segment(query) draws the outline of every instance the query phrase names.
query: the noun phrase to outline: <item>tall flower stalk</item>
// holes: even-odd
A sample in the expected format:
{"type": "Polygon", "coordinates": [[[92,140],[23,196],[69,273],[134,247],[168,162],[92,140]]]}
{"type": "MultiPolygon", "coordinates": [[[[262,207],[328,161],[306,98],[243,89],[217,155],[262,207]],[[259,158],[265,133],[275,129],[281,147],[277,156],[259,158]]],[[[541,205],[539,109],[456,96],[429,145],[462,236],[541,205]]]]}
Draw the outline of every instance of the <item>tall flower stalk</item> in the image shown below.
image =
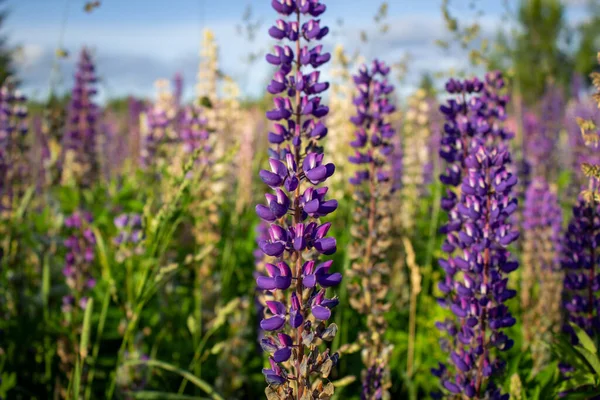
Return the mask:
{"type": "Polygon", "coordinates": [[[100,110],[93,100],[97,92],[95,85],[97,79],[91,54],[85,47],[81,52],[75,75],[75,84],[72,90],[71,100],[69,105],[67,131],[63,138],[65,147],[59,165],[71,177],[81,186],[88,187],[98,180],[100,169],[98,154],[98,120],[100,116],[100,110]]]}
{"type": "Polygon", "coordinates": [[[513,136],[502,127],[507,99],[500,92],[503,85],[502,77],[497,73],[489,73],[484,84],[476,79],[460,82],[451,79],[446,86],[449,93],[459,95],[440,108],[447,118],[440,154],[448,163],[446,171],[441,177],[443,183],[455,186],[461,183],[460,192],[448,191],[441,208],[449,212],[449,221],[441,230],[448,236],[442,248],[449,256],[439,262],[446,275],[439,285],[442,296],[438,301],[443,307],[451,310],[454,316],[436,324],[448,336],[441,341],[443,350],[449,353],[449,360],[431,371],[440,378],[442,391],[434,394],[437,398],[477,398],[505,399],[509,395],[502,395],[495,380],[505,364],[499,353],[510,349],[514,343],[502,330],[514,325],[515,321],[504,302],[516,295],[516,291],[507,288],[509,274],[519,266],[506,247],[518,237],[518,232],[511,227],[510,218],[518,206],[511,192],[518,179],[509,172],[511,157],[504,140],[513,136]]]}
{"type": "Polygon", "coordinates": [[[89,213],[76,211],[65,219],[65,223],[69,236],[64,240],[64,245],[67,250],[63,272],[66,283],[70,290],[69,294],[63,297],[63,303],[62,308],[65,313],[71,313],[76,306],[81,309],[85,309],[88,302],[89,294],[90,290],[94,288],[96,284],[96,279],[94,278],[92,268],[95,257],[95,247],[96,241],[95,236],[90,227],[92,221],[92,217],[89,213]]]}
{"type": "Polygon", "coordinates": [[[600,253],[598,246],[598,236],[600,232],[600,207],[596,198],[586,199],[582,196],[573,208],[573,215],[566,232],[563,244],[564,248],[561,263],[565,275],[564,282],[563,306],[567,316],[567,322],[564,326],[564,331],[570,334],[572,342],[576,344],[578,339],[568,322],[574,323],[583,329],[592,337],[600,335],[600,316],[598,312],[598,304],[599,300],[598,291],[598,260],[600,253]]]}
{"type": "Polygon", "coordinates": [[[352,102],[353,90],[351,66],[356,62],[348,56],[340,44],[334,50],[332,56],[332,66],[331,70],[332,80],[331,90],[329,96],[331,111],[328,117],[329,132],[325,144],[325,149],[332,157],[332,161],[336,164],[337,170],[330,182],[332,194],[339,198],[348,192],[347,178],[353,174],[353,167],[345,161],[350,148],[350,142],[354,126],[350,120],[354,110],[352,102]]]}
{"type": "Polygon", "coordinates": [[[259,176],[274,192],[266,194],[267,205],[257,205],[256,210],[261,219],[269,223],[269,239],[260,241],[259,246],[265,255],[276,258],[274,262],[264,265],[269,275],[257,277],[258,289],[274,293],[276,300],[266,301],[267,314],[260,324],[266,333],[260,344],[269,356],[269,367],[262,370],[268,384],[266,391],[268,398],[291,399],[330,399],[334,391],[333,383],[327,381],[331,369],[337,362],[338,356],[320,348],[320,342],[332,340],[338,330],[335,324],[327,325],[332,310],[338,303],[338,299],[326,297],[327,289],[339,285],[342,279],[341,273],[331,273],[332,261],[319,261],[320,255],[332,255],[336,250],[336,239],[326,236],[332,224],[319,220],[337,209],[337,200],[325,200],[328,188],[321,185],[336,171],[333,164],[324,162],[324,155],[318,141],[328,133],[322,120],[329,112],[329,108],[322,104],[320,94],[328,89],[329,83],[319,81],[320,72],[316,69],[329,61],[331,54],[322,52],[322,45],[311,46],[326,36],[329,30],[316,19],[327,9],[319,0],[272,0],[272,6],[281,16],[269,30],[270,37],[282,41],[286,40],[293,46],[283,43],[275,46],[273,53],[267,55],[267,61],[278,68],[267,90],[274,95],[275,108],[266,113],[268,119],[275,122],[268,138],[271,144],[269,164],[271,170],[262,170],[259,176]],[[309,66],[313,68],[312,72],[305,71],[309,66]]]}
{"type": "Polygon", "coordinates": [[[8,79],[0,90],[0,215],[11,212],[15,198],[19,198],[25,190],[29,173],[34,172],[29,170],[28,152],[29,148],[27,140],[28,129],[25,120],[27,116],[26,99],[16,88],[12,80],[8,79]]]}
{"type": "Polygon", "coordinates": [[[356,203],[352,232],[354,239],[351,249],[352,266],[350,276],[353,280],[349,288],[351,306],[366,317],[365,328],[359,335],[359,340],[363,346],[362,399],[380,399],[390,386],[388,362],[390,347],[384,340],[387,324],[384,314],[391,307],[387,301],[388,283],[391,268],[386,258],[391,241],[391,218],[390,199],[392,180],[392,172],[389,157],[393,150],[391,142],[395,132],[388,120],[395,109],[391,99],[394,87],[386,80],[391,69],[383,63],[375,60],[370,67],[363,65],[354,79],[359,93],[353,98],[357,113],[351,119],[356,128],[355,138],[351,145],[357,152],[349,158],[350,162],[358,165],[358,170],[350,181],[355,187],[354,199],[356,203]]]}
{"type": "MultiPolygon", "coordinates": [[[[564,284],[564,307],[567,313],[567,321],[576,324],[587,332],[592,337],[600,335],[600,298],[598,294],[600,289],[598,261],[600,254],[597,243],[600,239],[600,195],[599,191],[600,173],[600,165],[584,162],[581,167],[582,171],[588,180],[588,187],[582,192],[578,202],[573,209],[573,216],[565,236],[563,257],[561,263],[565,273],[564,284]]],[[[584,143],[588,146],[597,148],[600,141],[600,129],[593,120],[585,120],[579,117],[578,122],[584,143]]],[[[590,76],[597,91],[592,97],[600,107],[600,73],[594,73],[590,76]]],[[[564,330],[570,334],[574,345],[578,340],[570,325],[565,324],[564,330]]],[[[600,64],[600,52],[597,58],[600,64]]]]}
{"type": "Polygon", "coordinates": [[[428,141],[431,134],[429,123],[429,113],[430,107],[425,90],[420,89],[408,99],[408,110],[403,121],[402,138],[403,143],[402,174],[400,194],[402,199],[400,215],[400,221],[404,232],[409,233],[413,231],[415,219],[418,209],[420,195],[423,191],[424,181],[424,167],[428,162],[429,155],[428,141]]]}
{"type": "Polygon", "coordinates": [[[523,215],[524,238],[520,295],[523,315],[523,326],[525,343],[529,345],[534,355],[534,370],[538,371],[547,363],[549,354],[545,342],[549,341],[560,324],[560,312],[561,306],[560,297],[556,295],[562,291],[562,275],[559,265],[561,239],[562,213],[556,193],[552,190],[544,178],[535,178],[531,183],[526,191],[523,215]]]}

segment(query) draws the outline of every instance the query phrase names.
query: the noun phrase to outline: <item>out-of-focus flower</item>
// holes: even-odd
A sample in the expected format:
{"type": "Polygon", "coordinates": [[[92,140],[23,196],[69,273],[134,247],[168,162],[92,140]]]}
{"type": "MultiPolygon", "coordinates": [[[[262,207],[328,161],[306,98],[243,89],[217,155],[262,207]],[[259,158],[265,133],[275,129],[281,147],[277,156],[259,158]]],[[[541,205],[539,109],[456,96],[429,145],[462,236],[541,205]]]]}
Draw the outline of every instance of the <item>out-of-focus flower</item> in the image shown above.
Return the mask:
{"type": "Polygon", "coordinates": [[[350,181],[355,187],[354,199],[356,203],[353,226],[351,231],[354,239],[351,249],[352,266],[349,276],[354,280],[348,288],[351,295],[350,305],[366,317],[365,330],[359,334],[359,340],[364,349],[362,354],[364,367],[362,374],[363,384],[362,399],[375,399],[386,393],[390,386],[388,364],[389,345],[383,339],[387,326],[384,314],[391,306],[386,300],[389,285],[385,282],[389,279],[391,266],[386,258],[391,241],[391,220],[390,197],[392,190],[392,169],[390,165],[390,155],[393,151],[392,138],[396,134],[389,121],[389,116],[396,111],[392,101],[393,86],[389,83],[387,77],[391,68],[376,59],[369,68],[364,64],[354,78],[358,94],[353,98],[357,113],[351,119],[355,126],[355,140],[350,143],[356,152],[349,161],[357,165],[357,171],[350,181]]]}
{"type": "Polygon", "coordinates": [[[16,88],[13,81],[10,77],[0,89],[0,215],[12,211],[14,200],[22,195],[28,183],[28,178],[31,171],[29,166],[28,153],[29,147],[26,140],[28,131],[26,120],[28,113],[26,106],[26,98],[16,88]]]}
{"type": "Polygon", "coordinates": [[[116,258],[118,262],[122,262],[135,254],[141,254],[143,251],[143,240],[142,219],[140,215],[135,213],[131,214],[121,214],[114,219],[114,223],[118,230],[118,235],[112,240],[118,248],[116,258]]]}
{"type": "MultiPolygon", "coordinates": [[[[94,64],[89,50],[85,48],[81,52],[75,75],[75,82],[71,95],[71,100],[69,104],[67,131],[63,139],[64,146],[63,151],[63,158],[59,165],[67,175],[71,174],[78,184],[88,187],[98,180],[100,169],[98,154],[98,122],[101,111],[94,101],[97,91],[95,86],[97,81],[94,64]],[[67,165],[68,161],[73,161],[73,164],[67,165]]],[[[63,175],[64,180],[69,179],[63,175]]]]}
{"type": "Polygon", "coordinates": [[[549,341],[560,325],[560,312],[561,306],[560,297],[556,295],[562,291],[562,273],[559,266],[561,239],[562,213],[556,194],[549,186],[543,177],[533,179],[526,192],[523,215],[524,238],[523,245],[523,256],[520,294],[523,313],[523,326],[525,343],[531,346],[534,356],[534,367],[537,372],[547,363],[549,354],[545,343],[549,341]]]}
{"type": "Polygon", "coordinates": [[[416,214],[420,196],[424,188],[424,177],[423,173],[425,165],[429,162],[430,152],[428,142],[431,135],[431,131],[429,118],[430,114],[430,103],[427,98],[426,90],[420,89],[408,99],[408,109],[403,119],[402,138],[403,149],[402,154],[402,170],[400,195],[402,199],[400,211],[400,222],[403,229],[407,234],[413,231],[416,214]]]}
{"type": "Polygon", "coordinates": [[[76,211],[66,218],[64,223],[68,235],[64,242],[64,246],[67,251],[65,257],[65,263],[63,269],[63,273],[67,285],[70,289],[71,293],[63,298],[63,304],[62,308],[64,312],[71,312],[75,306],[85,310],[88,301],[89,291],[95,287],[96,281],[92,269],[95,258],[95,251],[96,239],[90,225],[93,220],[90,213],[76,211]]]}
{"type": "MultiPolygon", "coordinates": [[[[591,204],[581,197],[578,202],[573,208],[573,215],[565,234],[561,263],[564,274],[564,294],[563,307],[566,312],[568,321],[576,324],[582,328],[592,337],[600,334],[600,317],[598,312],[600,300],[597,292],[600,288],[600,275],[597,267],[600,254],[598,250],[598,239],[600,231],[600,207],[597,203],[591,204]]],[[[565,324],[564,330],[571,334],[573,343],[578,343],[577,338],[570,325],[565,324]]]]}

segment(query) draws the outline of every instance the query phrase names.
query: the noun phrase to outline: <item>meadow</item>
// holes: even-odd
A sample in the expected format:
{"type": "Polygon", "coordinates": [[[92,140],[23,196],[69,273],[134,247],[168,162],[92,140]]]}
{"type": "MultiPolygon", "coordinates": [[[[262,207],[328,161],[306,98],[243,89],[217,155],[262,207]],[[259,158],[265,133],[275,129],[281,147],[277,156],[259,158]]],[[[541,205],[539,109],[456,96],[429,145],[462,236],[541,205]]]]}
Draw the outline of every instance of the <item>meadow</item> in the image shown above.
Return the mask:
{"type": "MultiPolygon", "coordinates": [[[[600,76],[599,9],[581,34],[578,50],[561,54],[559,24],[548,16],[563,10],[560,0],[521,0],[518,18],[522,30],[488,44],[477,23],[465,24],[441,1],[448,34],[440,49],[459,48],[470,67],[424,77],[414,91],[404,97],[409,60],[367,59],[327,40],[340,3],[317,0],[262,0],[272,7],[263,27],[249,27],[270,40],[271,48],[250,62],[268,65],[272,73],[261,98],[249,98],[220,66],[220,56],[228,47],[209,29],[204,29],[196,79],[180,75],[155,81],[155,97],[98,100],[99,74],[94,58],[104,49],[81,48],[69,55],[57,48],[57,57],[76,57],[77,67],[68,94],[53,93],[45,102],[29,100],[20,89],[19,70],[3,77],[0,102],[0,399],[363,399],[600,399],[600,76]],[[194,100],[187,101],[181,93],[194,85],[194,100]]],[[[388,9],[396,3],[373,4],[374,24],[386,35],[388,9]]],[[[99,12],[104,4],[89,1],[81,12],[99,12]]]]}

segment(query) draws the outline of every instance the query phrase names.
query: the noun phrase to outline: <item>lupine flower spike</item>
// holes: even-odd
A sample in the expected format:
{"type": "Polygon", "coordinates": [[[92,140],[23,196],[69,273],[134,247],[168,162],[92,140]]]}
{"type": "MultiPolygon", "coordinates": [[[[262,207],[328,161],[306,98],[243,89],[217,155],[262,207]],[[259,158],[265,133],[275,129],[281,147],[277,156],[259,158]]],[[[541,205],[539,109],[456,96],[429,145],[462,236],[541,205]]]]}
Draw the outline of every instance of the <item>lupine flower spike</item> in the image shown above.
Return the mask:
{"type": "Polygon", "coordinates": [[[424,180],[423,170],[430,157],[428,143],[431,132],[429,121],[429,109],[430,105],[427,98],[427,91],[420,89],[408,99],[408,109],[404,118],[402,133],[403,149],[401,186],[400,195],[402,199],[400,221],[402,228],[407,234],[413,231],[415,219],[419,204],[419,196],[423,192],[424,180]]]}
{"type": "Polygon", "coordinates": [[[339,299],[327,297],[327,289],[339,285],[342,279],[341,274],[332,272],[332,262],[320,260],[321,255],[330,255],[336,252],[336,239],[327,235],[331,225],[320,220],[337,209],[337,201],[326,199],[328,188],[322,185],[335,171],[334,165],[327,162],[318,141],[328,133],[322,119],[330,111],[321,101],[321,95],[330,84],[320,81],[318,68],[329,61],[331,54],[323,52],[323,45],[312,45],[326,36],[330,30],[317,19],[327,8],[319,0],[272,0],[272,6],[281,16],[269,30],[270,37],[282,41],[266,58],[268,62],[278,68],[267,90],[274,95],[274,108],[266,113],[268,119],[275,122],[268,138],[271,143],[269,169],[260,171],[260,177],[273,191],[266,194],[266,203],[256,206],[257,215],[269,224],[269,237],[258,244],[264,254],[274,258],[274,262],[265,264],[268,275],[257,277],[257,287],[264,291],[277,292],[279,300],[266,300],[267,313],[259,325],[266,333],[260,344],[269,356],[269,367],[263,370],[268,386],[266,392],[268,398],[289,399],[328,399],[333,396],[334,386],[327,379],[333,366],[337,363],[338,355],[322,349],[319,344],[333,339],[337,331],[337,325],[327,323],[339,299]],[[303,71],[309,66],[315,69],[311,72],[303,71]]]}
{"type": "Polygon", "coordinates": [[[70,289],[71,293],[63,297],[63,312],[71,312],[75,306],[85,310],[89,297],[89,291],[94,288],[96,284],[96,280],[93,274],[92,268],[95,257],[95,247],[96,241],[95,236],[89,226],[92,221],[92,217],[89,213],[76,211],[65,219],[65,227],[67,228],[69,236],[64,240],[64,245],[67,250],[63,272],[67,285],[70,289]]]}
{"type": "Polygon", "coordinates": [[[0,89],[0,215],[12,211],[14,200],[22,195],[28,182],[27,178],[29,171],[27,157],[28,146],[26,140],[28,130],[25,120],[27,116],[26,99],[15,87],[14,81],[10,77],[0,89]]]}
{"type": "Polygon", "coordinates": [[[350,181],[355,187],[354,199],[356,203],[352,233],[354,240],[351,250],[352,265],[351,274],[353,281],[349,288],[351,296],[350,305],[366,317],[365,325],[366,329],[359,336],[359,340],[364,349],[362,356],[364,367],[362,375],[363,388],[361,399],[380,399],[391,385],[389,380],[388,359],[391,348],[383,339],[387,326],[384,314],[391,306],[386,301],[390,271],[390,266],[386,259],[388,249],[391,243],[390,237],[391,224],[390,195],[392,191],[390,156],[393,150],[391,140],[395,133],[389,121],[389,117],[395,110],[391,97],[394,87],[386,80],[391,69],[383,63],[375,60],[369,68],[365,65],[361,67],[354,79],[358,92],[354,99],[357,114],[350,119],[355,126],[355,140],[351,142],[351,146],[356,149],[356,153],[348,159],[358,166],[358,171],[350,181]]]}
{"type": "MultiPolygon", "coordinates": [[[[76,182],[87,187],[97,180],[99,173],[98,146],[98,120],[101,112],[93,100],[97,92],[95,87],[97,80],[94,64],[89,50],[84,48],[81,52],[75,75],[75,84],[73,88],[68,114],[68,129],[64,138],[65,147],[63,157],[66,157],[63,172],[71,173],[76,182]]],[[[60,167],[63,167],[62,161],[60,167]]]]}
{"type": "Polygon", "coordinates": [[[441,154],[450,164],[441,179],[443,183],[455,185],[462,181],[460,195],[450,192],[441,207],[450,212],[450,221],[443,229],[448,238],[442,248],[449,256],[439,262],[447,276],[438,284],[443,297],[438,300],[441,305],[451,311],[454,317],[437,323],[437,327],[448,335],[441,342],[443,349],[449,353],[449,360],[431,371],[441,380],[441,391],[433,394],[437,398],[473,398],[508,399],[508,394],[502,394],[496,378],[505,365],[500,354],[513,346],[513,341],[502,331],[516,323],[504,302],[517,295],[515,291],[508,288],[508,274],[519,266],[506,247],[517,239],[519,233],[511,227],[510,218],[518,206],[511,193],[518,179],[509,172],[511,157],[503,140],[512,136],[501,125],[506,99],[496,91],[504,85],[499,74],[488,74],[485,84],[477,80],[459,82],[452,79],[447,85],[448,92],[461,94],[458,100],[451,99],[447,106],[441,106],[447,120],[441,154]]]}
{"type": "MultiPolygon", "coordinates": [[[[565,274],[564,281],[564,307],[567,313],[567,321],[575,324],[586,331],[589,336],[597,338],[600,334],[600,298],[597,293],[600,289],[598,263],[600,252],[597,245],[600,238],[600,195],[599,191],[600,173],[600,166],[584,162],[580,168],[588,180],[588,186],[581,194],[578,202],[573,209],[573,216],[565,236],[563,256],[561,262],[565,274]]],[[[600,138],[600,129],[593,120],[585,120],[579,117],[578,122],[584,143],[589,147],[597,148],[600,138]]],[[[592,73],[592,79],[597,91],[592,97],[600,107],[600,73],[592,73]]],[[[571,334],[572,343],[576,344],[578,340],[570,324],[565,324],[564,330],[571,334]]],[[[600,53],[598,53],[598,61],[600,64],[600,53]]]]}

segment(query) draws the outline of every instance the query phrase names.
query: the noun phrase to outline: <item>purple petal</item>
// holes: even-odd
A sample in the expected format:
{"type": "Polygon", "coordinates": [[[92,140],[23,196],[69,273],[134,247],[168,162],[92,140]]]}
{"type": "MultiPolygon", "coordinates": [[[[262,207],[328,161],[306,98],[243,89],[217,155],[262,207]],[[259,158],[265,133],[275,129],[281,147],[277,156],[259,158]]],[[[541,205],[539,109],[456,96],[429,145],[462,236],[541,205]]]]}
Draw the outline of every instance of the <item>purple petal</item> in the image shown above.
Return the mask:
{"type": "Polygon", "coordinates": [[[285,323],[285,319],[279,316],[275,316],[267,319],[264,319],[260,322],[260,326],[262,330],[269,331],[275,331],[281,329],[285,323]]]}

